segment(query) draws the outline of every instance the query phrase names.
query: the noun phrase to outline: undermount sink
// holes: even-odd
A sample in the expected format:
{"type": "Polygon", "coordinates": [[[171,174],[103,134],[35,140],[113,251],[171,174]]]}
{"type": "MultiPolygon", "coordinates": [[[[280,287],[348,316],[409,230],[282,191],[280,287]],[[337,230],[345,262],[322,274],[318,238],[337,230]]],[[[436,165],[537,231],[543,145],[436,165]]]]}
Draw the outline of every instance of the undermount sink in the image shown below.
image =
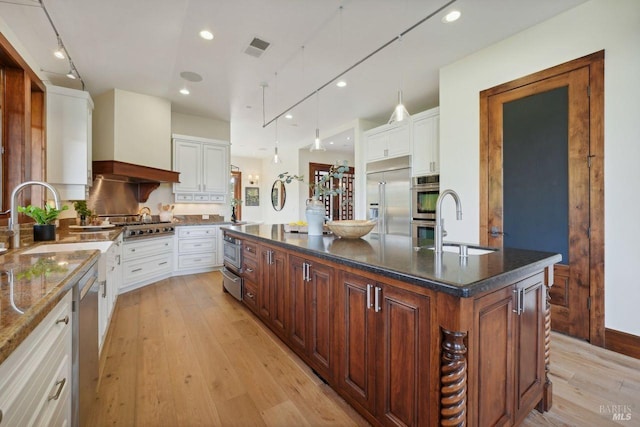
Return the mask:
{"type": "Polygon", "coordinates": [[[102,253],[106,253],[113,242],[109,241],[91,241],[93,242],[71,243],[49,244],[44,244],[32,247],[20,253],[25,254],[33,254],[74,251],[87,250],[98,250],[102,253]]]}
{"type": "MultiPolygon", "coordinates": [[[[478,256],[485,255],[496,252],[499,249],[495,248],[484,248],[461,243],[447,243],[449,242],[443,244],[442,252],[446,252],[459,254],[461,245],[467,247],[467,255],[471,255],[478,256]]],[[[422,248],[434,251],[434,246],[429,246],[422,248]]]]}

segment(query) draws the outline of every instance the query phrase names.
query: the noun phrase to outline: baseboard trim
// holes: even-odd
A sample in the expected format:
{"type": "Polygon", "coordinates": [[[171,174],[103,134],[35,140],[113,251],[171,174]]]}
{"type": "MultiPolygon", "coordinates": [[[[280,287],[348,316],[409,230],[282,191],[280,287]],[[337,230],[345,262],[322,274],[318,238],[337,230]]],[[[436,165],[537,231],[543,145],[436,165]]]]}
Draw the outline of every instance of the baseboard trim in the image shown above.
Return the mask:
{"type": "Polygon", "coordinates": [[[638,336],[615,330],[607,328],[605,328],[605,348],[616,352],[640,359],[640,336],[638,336]]]}

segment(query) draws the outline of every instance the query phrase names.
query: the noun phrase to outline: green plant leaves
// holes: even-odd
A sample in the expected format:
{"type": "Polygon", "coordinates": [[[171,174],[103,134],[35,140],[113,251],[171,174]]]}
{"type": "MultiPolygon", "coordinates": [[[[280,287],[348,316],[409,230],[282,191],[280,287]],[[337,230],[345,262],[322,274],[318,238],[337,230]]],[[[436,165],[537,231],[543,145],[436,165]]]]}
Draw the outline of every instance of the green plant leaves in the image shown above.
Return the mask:
{"type": "Polygon", "coordinates": [[[43,209],[39,207],[30,205],[26,206],[27,207],[18,206],[18,212],[23,213],[28,216],[35,220],[36,223],[42,225],[51,224],[58,216],[61,212],[68,209],[68,205],[65,205],[59,210],[46,204],[43,209]]]}

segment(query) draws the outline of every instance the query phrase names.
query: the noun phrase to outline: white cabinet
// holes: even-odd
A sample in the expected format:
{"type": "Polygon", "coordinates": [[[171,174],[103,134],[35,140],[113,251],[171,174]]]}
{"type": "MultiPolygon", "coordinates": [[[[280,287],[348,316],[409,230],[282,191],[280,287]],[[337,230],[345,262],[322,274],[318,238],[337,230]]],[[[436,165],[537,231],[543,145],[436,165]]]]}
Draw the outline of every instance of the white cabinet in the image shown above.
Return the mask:
{"type": "Polygon", "coordinates": [[[412,118],[413,122],[412,143],[412,175],[416,176],[434,174],[439,174],[439,107],[413,115],[412,118]]]}
{"type": "Polygon", "coordinates": [[[104,262],[104,277],[99,277],[101,282],[98,311],[99,313],[99,351],[101,352],[108,330],[122,280],[122,234],[114,242],[105,254],[101,254],[100,265],[101,269],[104,262]]]}
{"type": "Polygon", "coordinates": [[[180,183],[173,184],[173,190],[176,202],[189,203],[226,203],[228,190],[229,164],[229,142],[178,135],[173,134],[173,170],[180,172],[180,183]]]}
{"type": "Polygon", "coordinates": [[[53,184],[59,192],[62,200],[82,200],[86,199],[88,188],[92,183],[92,119],[93,103],[88,92],[54,86],[47,86],[47,182],[53,184]]]}
{"type": "Polygon", "coordinates": [[[52,425],[61,426],[71,424],[72,350],[72,291],[69,291],[63,298],[28,336],[0,366],[0,426],[52,425]]]}
{"type": "Polygon", "coordinates": [[[375,161],[403,156],[411,154],[411,146],[410,129],[409,120],[400,124],[384,125],[370,130],[365,133],[366,155],[366,159],[367,163],[375,161]]]}
{"type": "Polygon", "coordinates": [[[210,271],[222,265],[221,245],[222,241],[222,234],[219,226],[209,225],[200,225],[198,226],[180,226],[176,227],[176,233],[177,251],[175,251],[175,270],[177,275],[208,271],[210,271]]]}
{"type": "Polygon", "coordinates": [[[170,276],[173,270],[173,236],[168,237],[158,237],[128,241],[124,242],[123,246],[122,263],[122,285],[120,288],[120,293],[126,292],[146,285],[170,276]]]}

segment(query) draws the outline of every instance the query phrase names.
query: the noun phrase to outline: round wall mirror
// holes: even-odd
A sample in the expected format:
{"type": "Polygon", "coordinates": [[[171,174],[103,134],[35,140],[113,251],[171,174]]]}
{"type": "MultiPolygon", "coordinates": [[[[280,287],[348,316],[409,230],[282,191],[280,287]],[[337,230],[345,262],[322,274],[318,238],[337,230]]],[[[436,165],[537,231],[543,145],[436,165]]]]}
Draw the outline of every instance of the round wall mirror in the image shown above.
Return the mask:
{"type": "Polygon", "coordinates": [[[277,211],[281,211],[285,205],[286,197],[286,191],[284,182],[278,179],[273,182],[271,193],[271,200],[273,208],[277,211]]]}

